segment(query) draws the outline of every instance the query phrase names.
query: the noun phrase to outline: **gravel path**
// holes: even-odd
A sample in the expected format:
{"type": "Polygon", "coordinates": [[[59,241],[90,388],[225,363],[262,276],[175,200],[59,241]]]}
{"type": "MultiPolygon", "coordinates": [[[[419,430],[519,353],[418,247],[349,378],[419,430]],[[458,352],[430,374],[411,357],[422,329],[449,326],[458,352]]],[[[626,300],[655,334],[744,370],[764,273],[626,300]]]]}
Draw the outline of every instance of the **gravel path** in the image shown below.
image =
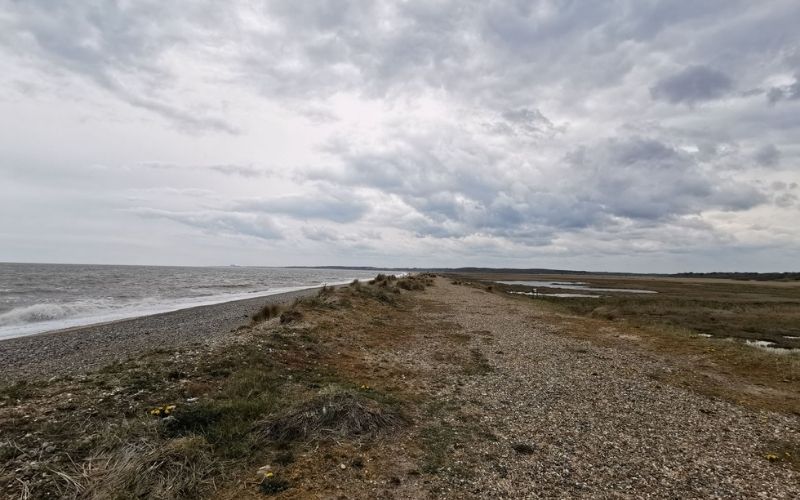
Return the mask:
{"type": "MultiPolygon", "coordinates": [[[[436,312],[421,313],[428,321],[457,323],[461,331],[472,336],[468,348],[483,353],[493,369],[488,373],[465,377],[450,370],[440,370],[444,382],[436,396],[454,402],[460,410],[448,423],[463,427],[468,421],[497,439],[466,439],[449,452],[452,470],[462,467],[470,472],[442,477],[441,494],[448,497],[565,498],[800,498],[800,474],[784,462],[769,462],[764,456],[782,442],[800,442],[800,418],[751,410],[656,382],[646,375],[654,369],[669,369],[668,360],[601,347],[558,335],[557,326],[543,311],[472,288],[452,285],[442,279],[426,294],[436,312]],[[521,443],[531,447],[517,452],[512,445],[521,443]]],[[[418,359],[425,356],[426,345],[419,345],[418,359]]]]}
{"type": "Polygon", "coordinates": [[[162,348],[167,349],[197,342],[205,342],[220,338],[239,326],[248,323],[250,317],[262,304],[289,302],[299,297],[316,293],[316,289],[311,289],[192,308],[108,323],[3,340],[0,341],[0,364],[5,382],[24,379],[49,378],[55,376],[72,375],[97,369],[116,361],[123,361],[152,350],[162,348]]]}

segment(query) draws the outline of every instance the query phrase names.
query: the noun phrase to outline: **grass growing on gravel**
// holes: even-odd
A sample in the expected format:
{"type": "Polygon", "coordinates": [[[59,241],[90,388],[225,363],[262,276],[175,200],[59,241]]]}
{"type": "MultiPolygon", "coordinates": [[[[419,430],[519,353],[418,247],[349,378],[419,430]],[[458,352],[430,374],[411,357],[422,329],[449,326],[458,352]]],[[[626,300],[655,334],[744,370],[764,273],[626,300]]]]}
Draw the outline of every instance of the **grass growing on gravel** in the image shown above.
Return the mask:
{"type": "Polygon", "coordinates": [[[436,474],[449,463],[450,450],[456,441],[457,433],[455,428],[451,425],[445,422],[441,422],[424,427],[420,432],[420,435],[424,453],[421,462],[421,471],[430,474],[436,474]]]}
{"type": "MultiPolygon", "coordinates": [[[[314,296],[297,301],[288,308],[268,306],[258,312],[253,322],[239,329],[225,346],[196,346],[176,351],[158,350],[134,360],[113,364],[90,374],[44,382],[0,386],[0,491],[13,497],[142,498],[200,498],[227,484],[247,484],[256,469],[265,463],[290,469],[299,457],[308,457],[308,446],[336,447],[353,441],[368,449],[366,442],[406,427],[410,422],[396,396],[371,388],[356,379],[362,373],[346,365],[340,351],[357,348],[338,339],[337,323],[327,317],[384,316],[402,306],[402,295],[430,285],[430,278],[385,277],[373,284],[358,284],[338,290],[324,287],[314,296]],[[283,315],[288,318],[279,325],[265,324],[263,320],[283,315]],[[408,288],[398,288],[400,282],[412,283],[408,288]],[[356,305],[368,312],[354,311],[356,305]]],[[[266,494],[293,487],[293,482],[285,477],[264,477],[259,483],[266,494]]]]}
{"type": "Polygon", "coordinates": [[[464,374],[469,375],[485,375],[492,372],[494,369],[485,355],[479,348],[474,348],[470,350],[470,357],[464,368],[464,374]]]}
{"type": "MultiPolygon", "coordinates": [[[[559,314],[562,333],[604,345],[651,349],[657,352],[679,356],[688,368],[656,376],[664,381],[693,388],[700,392],[756,407],[800,414],[800,344],[800,331],[800,283],[755,283],[714,280],[605,277],[601,278],[579,277],[580,281],[602,288],[627,288],[653,290],[656,294],[615,294],[594,298],[527,297],[504,294],[508,298],[528,305],[537,311],[559,314]],[[766,350],[746,345],[742,340],[768,340],[785,349],[766,350]],[[717,375],[708,378],[710,371],[717,375]]],[[[552,276],[518,275],[490,276],[482,275],[471,278],[510,280],[537,280],[576,281],[576,276],[552,276]]],[[[530,287],[495,285],[496,290],[526,290],[530,287]]],[[[468,286],[485,287],[477,281],[468,286]]],[[[547,290],[538,286],[540,294],[547,290]]]]}

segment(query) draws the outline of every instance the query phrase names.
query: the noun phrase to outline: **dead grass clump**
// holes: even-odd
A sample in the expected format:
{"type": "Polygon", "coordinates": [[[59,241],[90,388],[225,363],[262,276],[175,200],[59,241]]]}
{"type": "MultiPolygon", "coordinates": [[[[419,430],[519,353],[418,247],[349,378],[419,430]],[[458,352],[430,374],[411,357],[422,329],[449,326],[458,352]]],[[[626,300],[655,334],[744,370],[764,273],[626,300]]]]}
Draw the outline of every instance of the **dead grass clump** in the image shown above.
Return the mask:
{"type": "Polygon", "coordinates": [[[411,276],[407,276],[402,278],[397,282],[397,286],[405,290],[424,290],[428,286],[432,285],[433,281],[429,278],[426,278],[422,275],[413,275],[411,276]]]}
{"type": "Polygon", "coordinates": [[[613,320],[617,318],[619,313],[616,309],[608,306],[601,306],[594,308],[591,312],[591,317],[604,319],[609,320],[613,320]]]}
{"type": "Polygon", "coordinates": [[[478,348],[473,348],[470,352],[470,358],[464,368],[464,373],[468,375],[485,375],[494,371],[494,368],[484,354],[478,348]]]}
{"type": "Polygon", "coordinates": [[[290,486],[289,482],[285,480],[273,477],[267,477],[262,480],[259,486],[262,493],[266,495],[274,495],[283,491],[287,490],[290,486]]]}
{"type": "Polygon", "coordinates": [[[363,298],[376,300],[391,305],[396,305],[396,300],[394,296],[399,290],[395,287],[382,287],[369,285],[371,286],[363,286],[353,289],[354,294],[363,298]]]}
{"type": "Polygon", "coordinates": [[[529,455],[535,453],[535,448],[531,445],[527,443],[514,443],[511,448],[518,453],[525,455],[529,455]]]}
{"type": "Polygon", "coordinates": [[[0,403],[7,401],[11,403],[24,400],[30,397],[34,394],[33,385],[23,380],[0,388],[0,403]]]}
{"type": "Polygon", "coordinates": [[[376,277],[369,281],[369,284],[374,285],[388,280],[387,276],[381,273],[377,275],[376,276],[376,277]]]}
{"type": "Polygon", "coordinates": [[[406,421],[397,410],[385,407],[373,399],[349,392],[339,392],[333,394],[317,397],[285,415],[272,420],[266,427],[265,433],[266,437],[283,442],[302,440],[307,441],[329,438],[345,438],[372,437],[401,425],[406,421]]]}
{"type": "MultiPolygon", "coordinates": [[[[130,445],[114,452],[109,456],[94,460],[92,466],[84,471],[85,485],[73,478],[70,482],[79,488],[79,498],[95,499],[106,498],[147,498],[170,499],[194,499],[213,488],[213,478],[219,471],[220,463],[213,458],[210,445],[201,436],[188,436],[168,441],[164,446],[151,443],[130,445]]],[[[64,478],[70,477],[64,474],[64,478]]]]}
{"type": "Polygon", "coordinates": [[[275,304],[271,304],[267,303],[260,310],[251,316],[252,322],[255,323],[259,323],[270,319],[278,316],[281,310],[279,306],[275,304]]]}
{"type": "Polygon", "coordinates": [[[303,313],[297,310],[292,309],[292,310],[285,311],[280,314],[280,324],[287,324],[300,321],[303,319],[303,313]]]}

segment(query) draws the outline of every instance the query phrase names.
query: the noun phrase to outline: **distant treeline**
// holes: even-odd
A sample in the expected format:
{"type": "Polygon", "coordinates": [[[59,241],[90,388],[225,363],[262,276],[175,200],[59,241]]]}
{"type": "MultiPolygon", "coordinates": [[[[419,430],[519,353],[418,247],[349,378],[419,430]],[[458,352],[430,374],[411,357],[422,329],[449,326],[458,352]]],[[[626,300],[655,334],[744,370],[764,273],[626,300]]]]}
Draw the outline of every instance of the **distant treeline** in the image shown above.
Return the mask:
{"type": "Polygon", "coordinates": [[[700,278],[713,278],[743,280],[768,281],[793,281],[800,280],[800,272],[763,273],[747,272],[714,272],[702,273],[688,272],[686,273],[677,273],[669,276],[681,277],[700,278]]]}

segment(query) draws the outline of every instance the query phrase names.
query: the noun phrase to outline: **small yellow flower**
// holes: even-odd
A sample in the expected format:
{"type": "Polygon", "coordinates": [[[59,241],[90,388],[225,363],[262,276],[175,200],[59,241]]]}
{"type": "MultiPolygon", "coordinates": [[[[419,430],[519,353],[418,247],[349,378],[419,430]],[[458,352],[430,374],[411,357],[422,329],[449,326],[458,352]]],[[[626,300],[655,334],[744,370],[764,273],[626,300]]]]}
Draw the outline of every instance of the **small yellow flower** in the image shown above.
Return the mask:
{"type": "Polygon", "coordinates": [[[166,416],[172,413],[175,409],[177,405],[166,405],[162,407],[157,407],[150,410],[149,414],[153,416],[166,416]]]}
{"type": "Polygon", "coordinates": [[[777,461],[779,457],[776,454],[772,453],[767,453],[765,456],[765,458],[769,461],[777,461]]]}
{"type": "Polygon", "coordinates": [[[273,472],[269,471],[264,474],[266,478],[270,478],[274,476],[273,472]]]}

